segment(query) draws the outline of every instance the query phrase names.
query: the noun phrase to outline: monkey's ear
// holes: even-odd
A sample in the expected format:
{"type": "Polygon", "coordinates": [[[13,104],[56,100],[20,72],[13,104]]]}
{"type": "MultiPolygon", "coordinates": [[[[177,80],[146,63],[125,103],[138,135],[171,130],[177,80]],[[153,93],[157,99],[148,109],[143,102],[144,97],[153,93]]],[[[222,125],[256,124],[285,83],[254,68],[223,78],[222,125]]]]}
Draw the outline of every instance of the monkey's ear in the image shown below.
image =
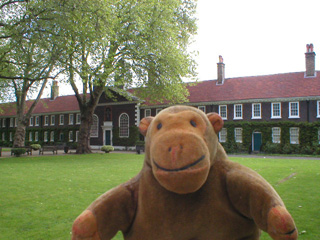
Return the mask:
{"type": "Polygon", "coordinates": [[[146,136],[147,132],[148,129],[150,124],[154,118],[155,117],[146,117],[144,118],[140,121],[139,128],[140,133],[144,136],[146,136]]]}
{"type": "Polygon", "coordinates": [[[212,113],[208,113],[207,116],[216,133],[218,133],[222,128],[224,124],[224,122],[220,115],[214,112],[212,113]]]}

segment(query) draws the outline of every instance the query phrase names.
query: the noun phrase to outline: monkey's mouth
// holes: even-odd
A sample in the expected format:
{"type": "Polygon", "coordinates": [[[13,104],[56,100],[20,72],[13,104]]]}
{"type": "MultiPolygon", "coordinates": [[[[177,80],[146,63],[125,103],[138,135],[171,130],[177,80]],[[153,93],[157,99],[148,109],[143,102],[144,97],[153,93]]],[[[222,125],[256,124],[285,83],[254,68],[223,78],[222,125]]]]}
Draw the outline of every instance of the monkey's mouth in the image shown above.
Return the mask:
{"type": "Polygon", "coordinates": [[[178,168],[171,169],[165,168],[156,163],[156,161],[153,161],[156,167],[161,170],[168,172],[176,172],[183,171],[192,167],[196,165],[200,162],[205,158],[205,155],[202,156],[197,160],[193,162],[182,167],[178,168]]]}

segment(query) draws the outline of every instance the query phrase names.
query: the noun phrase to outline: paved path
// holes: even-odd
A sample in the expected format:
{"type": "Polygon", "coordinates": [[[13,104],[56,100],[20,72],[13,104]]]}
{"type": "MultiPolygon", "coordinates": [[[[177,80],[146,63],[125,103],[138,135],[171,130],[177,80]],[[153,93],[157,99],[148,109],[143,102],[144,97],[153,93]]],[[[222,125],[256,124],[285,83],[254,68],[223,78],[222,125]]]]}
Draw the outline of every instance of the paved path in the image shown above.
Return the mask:
{"type": "MultiPolygon", "coordinates": [[[[287,156],[275,155],[269,155],[263,156],[265,155],[247,154],[243,155],[239,154],[228,154],[229,157],[251,158],[263,158],[282,159],[292,159],[311,160],[320,160],[320,157],[304,156],[291,156],[285,155],[287,156]]],[[[43,155],[39,155],[39,151],[37,149],[36,151],[32,151],[32,155],[33,157],[40,156],[50,156],[54,154],[51,152],[44,152],[44,154],[43,155]]],[[[62,150],[58,150],[58,155],[66,155],[75,154],[75,150],[70,150],[67,154],[62,150]]],[[[135,154],[137,153],[134,151],[114,151],[110,153],[116,153],[135,154]]],[[[8,157],[12,157],[10,151],[2,151],[2,158],[8,157]]],[[[98,150],[92,150],[93,153],[103,153],[102,151],[98,150]]],[[[22,156],[28,156],[26,154],[22,156]]]]}

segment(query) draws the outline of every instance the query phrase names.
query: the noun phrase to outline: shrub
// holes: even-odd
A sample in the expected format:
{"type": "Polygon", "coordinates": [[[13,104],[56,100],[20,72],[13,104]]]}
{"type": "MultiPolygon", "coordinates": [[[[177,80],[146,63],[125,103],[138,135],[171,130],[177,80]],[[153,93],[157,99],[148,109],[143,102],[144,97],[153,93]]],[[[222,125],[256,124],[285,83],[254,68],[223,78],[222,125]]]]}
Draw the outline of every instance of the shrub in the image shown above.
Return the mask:
{"type": "Polygon", "coordinates": [[[24,148],[15,148],[11,150],[13,151],[11,152],[15,155],[13,156],[19,157],[23,154],[27,153],[26,152],[26,149],[24,148]]]}
{"type": "Polygon", "coordinates": [[[103,152],[108,153],[111,151],[114,151],[114,147],[109,145],[105,145],[101,147],[101,151],[105,151],[103,152]]]}
{"type": "Polygon", "coordinates": [[[141,140],[135,142],[137,143],[134,145],[139,146],[143,146],[141,147],[145,146],[145,142],[143,141],[139,141],[141,140]]]}
{"type": "Polygon", "coordinates": [[[41,145],[39,144],[32,144],[30,145],[33,150],[39,150],[41,147],[41,145]]]}
{"type": "Polygon", "coordinates": [[[278,153],[280,153],[281,149],[281,145],[280,144],[267,142],[263,147],[264,152],[267,153],[273,154],[278,153]]]}

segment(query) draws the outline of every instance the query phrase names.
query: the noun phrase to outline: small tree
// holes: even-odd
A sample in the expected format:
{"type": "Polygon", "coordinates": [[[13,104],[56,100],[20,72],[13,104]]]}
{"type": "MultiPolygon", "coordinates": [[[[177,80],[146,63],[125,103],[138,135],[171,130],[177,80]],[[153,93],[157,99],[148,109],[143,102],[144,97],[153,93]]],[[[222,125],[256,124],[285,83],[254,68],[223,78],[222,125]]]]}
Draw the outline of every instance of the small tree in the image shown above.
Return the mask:
{"type": "Polygon", "coordinates": [[[55,61],[56,48],[52,41],[52,30],[54,29],[51,24],[53,19],[50,6],[47,1],[22,1],[0,0],[1,13],[0,32],[0,39],[2,39],[0,46],[0,76],[1,84],[7,87],[1,91],[10,89],[9,93],[12,92],[16,101],[17,127],[14,138],[14,146],[24,146],[26,127],[33,110],[40,99],[53,69],[55,61]],[[36,95],[36,99],[28,106],[26,104],[27,98],[36,95]]]}

